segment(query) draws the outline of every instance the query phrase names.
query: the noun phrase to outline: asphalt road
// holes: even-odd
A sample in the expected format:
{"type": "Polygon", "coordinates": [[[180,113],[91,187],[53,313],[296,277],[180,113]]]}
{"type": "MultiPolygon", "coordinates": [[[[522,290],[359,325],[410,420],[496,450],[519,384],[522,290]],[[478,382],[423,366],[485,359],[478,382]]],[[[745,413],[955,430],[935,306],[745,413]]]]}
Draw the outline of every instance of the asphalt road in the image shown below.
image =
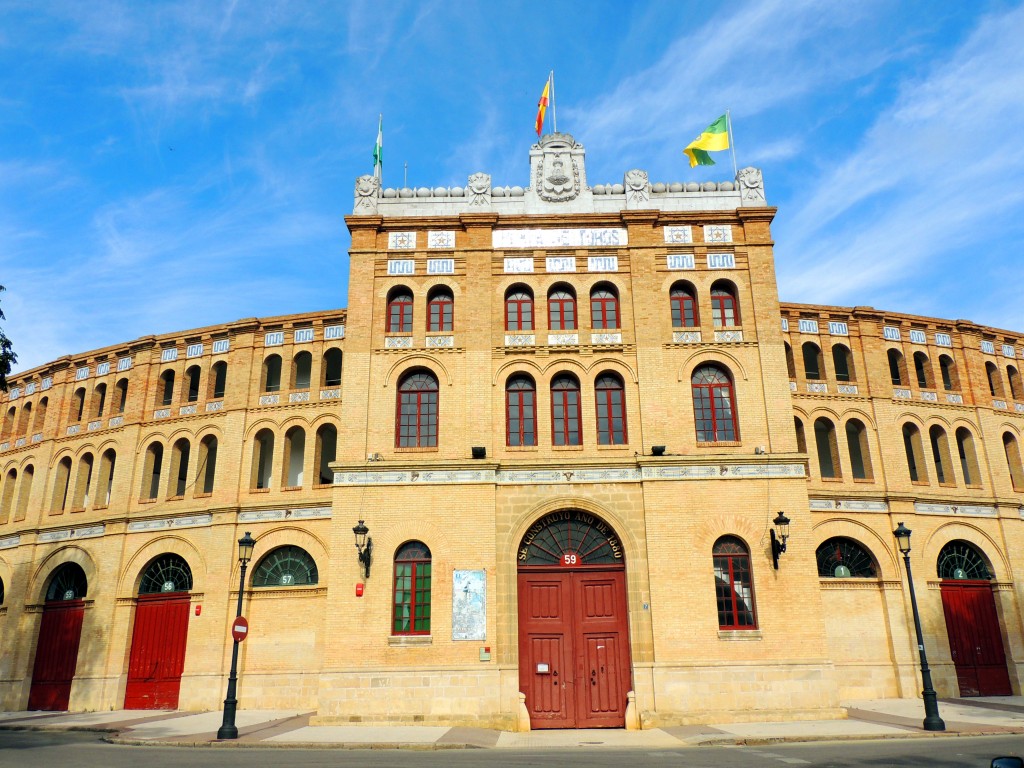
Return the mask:
{"type": "Polygon", "coordinates": [[[15,768],[159,768],[168,767],[253,768],[260,766],[293,768],[473,768],[480,765],[489,768],[622,768],[629,765],[674,768],[785,768],[796,765],[818,768],[927,766],[931,768],[988,768],[993,755],[1024,755],[1024,740],[1020,737],[929,738],[774,745],[759,747],[698,747],[664,751],[573,748],[555,751],[519,751],[490,749],[429,751],[411,750],[306,750],[227,747],[197,748],[133,747],[103,743],[101,734],[78,732],[0,731],[0,766],[15,768]]]}

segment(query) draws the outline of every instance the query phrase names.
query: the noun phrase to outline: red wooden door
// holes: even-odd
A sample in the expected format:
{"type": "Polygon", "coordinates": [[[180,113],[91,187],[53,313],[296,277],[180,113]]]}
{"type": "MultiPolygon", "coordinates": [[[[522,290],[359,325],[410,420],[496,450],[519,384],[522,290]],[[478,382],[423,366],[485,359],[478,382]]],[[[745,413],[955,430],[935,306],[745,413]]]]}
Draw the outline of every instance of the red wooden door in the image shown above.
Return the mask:
{"type": "Polygon", "coordinates": [[[190,597],[187,593],[162,593],[139,596],[135,616],[124,709],[177,709],[181,677],[183,669],[189,617],[190,597]]]}
{"type": "Polygon", "coordinates": [[[84,615],[84,602],[80,600],[50,602],[44,606],[37,646],[27,710],[67,711],[72,683],[75,673],[84,615]]]}
{"type": "Polygon", "coordinates": [[[956,671],[961,696],[1012,695],[992,589],[988,582],[943,582],[941,584],[941,595],[952,657],[956,671]]]}
{"type": "Polygon", "coordinates": [[[623,727],[625,720],[626,693],[630,683],[630,662],[627,630],[624,570],[559,572],[520,571],[519,577],[520,667],[520,688],[525,694],[533,728],[623,727]]]}

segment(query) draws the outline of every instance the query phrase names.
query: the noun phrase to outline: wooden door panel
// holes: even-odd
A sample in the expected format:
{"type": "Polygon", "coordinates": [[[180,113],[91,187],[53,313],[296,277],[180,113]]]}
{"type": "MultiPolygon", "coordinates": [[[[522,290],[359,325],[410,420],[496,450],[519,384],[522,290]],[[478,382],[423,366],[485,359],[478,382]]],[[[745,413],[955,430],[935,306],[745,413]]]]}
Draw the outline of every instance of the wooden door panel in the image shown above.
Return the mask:
{"type": "Polygon", "coordinates": [[[986,582],[949,583],[943,582],[940,588],[952,659],[955,667],[961,696],[1011,695],[1011,690],[992,587],[986,582]]]}
{"type": "Polygon", "coordinates": [[[520,625],[520,688],[525,694],[533,728],[576,728],[573,688],[574,656],[571,646],[573,639],[571,628],[571,593],[568,573],[520,573],[518,581],[518,593],[520,625]],[[546,665],[548,671],[538,671],[538,665],[546,665]]]}
{"type": "Polygon", "coordinates": [[[593,725],[603,725],[612,726],[624,724],[624,716],[626,693],[621,687],[619,638],[615,635],[596,635],[590,634],[584,637],[584,673],[582,691],[585,706],[581,710],[582,714],[593,725]]]}
{"type": "Polygon", "coordinates": [[[624,576],[623,571],[601,573],[573,573],[576,599],[576,643],[582,667],[577,674],[577,717],[580,727],[622,727],[625,723],[626,694],[629,689],[630,671],[624,576]]]}
{"type": "Polygon", "coordinates": [[[62,603],[47,605],[43,611],[38,640],[28,704],[27,709],[32,710],[66,711],[68,707],[72,682],[75,674],[84,614],[84,603],[80,601],[70,601],[62,603]]]}
{"type": "Polygon", "coordinates": [[[136,610],[124,707],[128,709],[177,709],[187,636],[190,600],[187,594],[140,596],[136,610]]]}

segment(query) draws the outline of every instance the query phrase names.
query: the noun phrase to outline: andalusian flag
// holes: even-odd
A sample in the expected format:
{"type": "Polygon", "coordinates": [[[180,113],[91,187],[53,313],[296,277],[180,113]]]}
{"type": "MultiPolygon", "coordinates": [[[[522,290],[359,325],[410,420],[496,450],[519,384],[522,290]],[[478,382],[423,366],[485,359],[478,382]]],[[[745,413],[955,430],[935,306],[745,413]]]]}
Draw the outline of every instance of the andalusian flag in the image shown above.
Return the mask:
{"type": "Polygon", "coordinates": [[[689,158],[691,168],[697,165],[715,165],[708,152],[725,150],[729,148],[728,120],[727,115],[723,114],[706,129],[692,142],[683,151],[689,158]]]}
{"type": "Polygon", "coordinates": [[[379,117],[379,122],[378,133],[375,146],[373,151],[374,169],[374,176],[381,179],[382,171],[382,146],[383,142],[382,135],[382,113],[379,117]]]}
{"type": "Polygon", "coordinates": [[[536,118],[536,124],[535,128],[539,138],[541,136],[543,124],[549,100],[549,94],[551,82],[550,74],[538,103],[538,110],[536,118]]]}

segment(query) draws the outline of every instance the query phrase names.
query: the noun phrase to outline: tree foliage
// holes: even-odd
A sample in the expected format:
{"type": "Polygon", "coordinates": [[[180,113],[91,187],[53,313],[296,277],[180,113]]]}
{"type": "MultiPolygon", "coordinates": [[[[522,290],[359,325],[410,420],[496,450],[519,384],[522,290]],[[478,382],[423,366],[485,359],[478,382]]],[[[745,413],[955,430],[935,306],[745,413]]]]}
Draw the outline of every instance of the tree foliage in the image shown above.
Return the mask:
{"type": "MultiPolygon", "coordinates": [[[[6,392],[8,388],[7,383],[7,377],[11,370],[13,364],[17,362],[17,357],[13,350],[13,345],[0,327],[0,391],[6,392]]],[[[0,320],[6,319],[1,308],[0,309],[0,320]]],[[[4,286],[0,285],[0,293],[5,290],[4,286]]]]}

